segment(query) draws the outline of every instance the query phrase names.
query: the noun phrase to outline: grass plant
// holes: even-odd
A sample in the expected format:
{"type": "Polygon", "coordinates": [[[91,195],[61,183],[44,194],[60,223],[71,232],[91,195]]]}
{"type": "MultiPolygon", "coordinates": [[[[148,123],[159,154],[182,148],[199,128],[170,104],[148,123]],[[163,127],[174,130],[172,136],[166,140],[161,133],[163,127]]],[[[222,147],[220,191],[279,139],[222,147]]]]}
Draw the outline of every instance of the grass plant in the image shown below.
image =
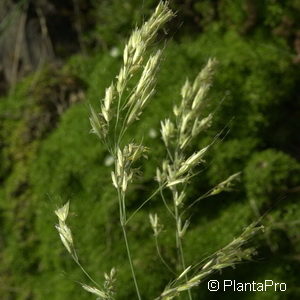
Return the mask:
{"type": "MultiPolygon", "coordinates": [[[[154,236],[157,251],[162,263],[162,267],[168,268],[173,275],[170,282],[156,299],[172,299],[182,294],[186,295],[189,300],[193,299],[191,289],[199,284],[210,275],[227,267],[232,267],[243,260],[251,259],[256,250],[246,246],[247,241],[262,228],[253,223],[238,237],[204,261],[196,262],[192,265],[187,265],[185,257],[184,244],[184,238],[190,224],[189,210],[201,200],[220,193],[229,189],[239,176],[239,173],[234,174],[217,185],[206,193],[194,199],[187,199],[187,187],[200,172],[206,155],[217,140],[217,136],[207,145],[201,149],[193,149],[194,141],[213,123],[214,113],[202,115],[207,102],[207,97],[218,62],[213,58],[209,59],[207,63],[192,82],[187,79],[181,90],[181,101],[173,107],[173,115],[161,122],[161,137],[166,150],[166,157],[157,168],[155,179],[158,184],[157,189],[146,199],[142,203],[134,213],[128,216],[127,205],[127,197],[128,187],[140,176],[139,163],[140,159],[147,158],[150,149],[143,145],[141,140],[137,142],[132,139],[128,144],[126,136],[128,130],[141,116],[143,111],[155,92],[156,77],[162,56],[162,50],[154,50],[151,45],[160,29],[175,15],[168,7],[168,2],[160,2],[150,19],[139,28],[135,29],[124,48],[123,57],[123,63],[116,78],[106,90],[98,108],[91,107],[90,121],[92,130],[106,147],[114,161],[114,168],[111,172],[112,183],[116,191],[119,209],[119,220],[121,226],[133,283],[137,299],[143,299],[148,297],[141,294],[130,247],[130,239],[127,228],[129,223],[134,221],[134,217],[156,194],[160,196],[174,225],[174,242],[176,250],[176,269],[169,265],[160,252],[158,237],[162,229],[162,222],[156,213],[150,213],[149,218],[154,236]]],[[[55,211],[59,221],[56,227],[62,242],[68,252],[90,282],[81,284],[83,289],[95,295],[100,299],[117,299],[117,292],[114,286],[117,268],[113,267],[110,272],[104,274],[104,283],[100,284],[87,272],[80,262],[75,248],[71,230],[66,223],[69,211],[69,201],[65,205],[55,211]]]]}

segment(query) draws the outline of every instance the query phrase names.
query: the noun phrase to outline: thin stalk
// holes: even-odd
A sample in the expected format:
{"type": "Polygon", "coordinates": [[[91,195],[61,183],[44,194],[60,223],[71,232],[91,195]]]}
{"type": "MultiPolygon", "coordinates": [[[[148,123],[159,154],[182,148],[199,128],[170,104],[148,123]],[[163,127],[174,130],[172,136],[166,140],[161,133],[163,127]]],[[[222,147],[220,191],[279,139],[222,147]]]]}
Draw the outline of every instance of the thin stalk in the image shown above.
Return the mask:
{"type": "Polygon", "coordinates": [[[172,211],[168,205],[163,193],[163,191],[161,187],[161,184],[160,187],[160,194],[164,204],[166,208],[173,218],[176,220],[174,213],[172,211]]]}
{"type": "Polygon", "coordinates": [[[162,255],[159,247],[158,240],[157,236],[155,236],[155,241],[157,253],[159,257],[162,262],[170,272],[174,275],[176,275],[176,274],[165,260],[162,255]]]}
{"type": "Polygon", "coordinates": [[[72,255],[73,260],[74,260],[79,267],[89,280],[95,284],[98,288],[102,288],[101,287],[89,274],[80,263],[78,259],[77,254],[76,256],[72,255]]]}
{"type": "Polygon", "coordinates": [[[143,206],[147,204],[156,194],[160,192],[160,188],[156,189],[152,194],[153,195],[151,195],[138,207],[126,220],[125,226],[126,225],[129,223],[129,222],[136,214],[137,213],[141,210],[143,206]]]}
{"type": "Polygon", "coordinates": [[[131,252],[129,246],[126,229],[126,212],[125,195],[123,191],[122,193],[118,187],[118,195],[120,214],[120,222],[122,229],[124,239],[128,258],[131,270],[132,276],[134,283],[137,295],[139,300],[141,300],[141,298],[137,281],[133,264],[132,259],[131,252]]]}
{"type": "Polygon", "coordinates": [[[141,298],[137,281],[136,277],[132,260],[131,256],[131,252],[129,247],[127,235],[126,231],[126,227],[125,225],[121,223],[121,225],[125,242],[127,254],[130,265],[132,275],[134,282],[135,287],[137,295],[139,300],[141,300],[141,298]]]}
{"type": "MultiPolygon", "coordinates": [[[[179,235],[179,230],[178,226],[179,218],[179,213],[178,208],[174,200],[174,210],[176,222],[176,246],[178,253],[179,259],[182,267],[182,271],[186,269],[185,261],[184,256],[182,244],[181,238],[179,235]]],[[[192,295],[190,290],[191,289],[187,290],[189,300],[192,300],[192,295]]],[[[186,282],[188,282],[188,279],[187,274],[184,275],[186,282]]],[[[175,197],[175,193],[173,190],[173,198],[175,197]]]]}
{"type": "Polygon", "coordinates": [[[125,198],[125,194],[122,190],[121,194],[121,198],[122,212],[122,224],[126,224],[127,217],[126,208],[125,198]]]}
{"type": "Polygon", "coordinates": [[[123,208],[122,210],[123,206],[121,200],[121,196],[119,188],[117,189],[118,195],[119,211],[119,215],[121,225],[124,221],[123,208]]]}

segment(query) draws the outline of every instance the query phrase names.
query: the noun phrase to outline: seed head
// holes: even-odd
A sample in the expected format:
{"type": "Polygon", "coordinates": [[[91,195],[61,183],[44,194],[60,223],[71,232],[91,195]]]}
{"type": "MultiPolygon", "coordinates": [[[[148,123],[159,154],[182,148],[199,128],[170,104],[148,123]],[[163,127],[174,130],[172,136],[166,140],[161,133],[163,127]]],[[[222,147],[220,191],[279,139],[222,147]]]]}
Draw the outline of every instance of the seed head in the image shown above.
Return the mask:
{"type": "Polygon", "coordinates": [[[85,284],[81,284],[83,289],[87,291],[88,291],[88,292],[100,297],[100,299],[108,299],[108,298],[105,292],[98,289],[94,287],[89,286],[85,284]]]}
{"type": "Polygon", "coordinates": [[[65,205],[60,208],[59,207],[56,211],[55,209],[55,214],[56,214],[59,220],[59,221],[64,222],[66,221],[68,215],[69,209],[69,200],[65,205]]]}
{"type": "Polygon", "coordinates": [[[175,128],[174,124],[169,120],[171,119],[166,119],[165,122],[161,121],[161,132],[162,138],[166,146],[169,145],[169,144],[174,133],[175,128]]]}
{"type": "Polygon", "coordinates": [[[154,236],[158,236],[161,230],[158,217],[157,214],[152,215],[151,212],[149,215],[150,223],[154,233],[154,236]]]}

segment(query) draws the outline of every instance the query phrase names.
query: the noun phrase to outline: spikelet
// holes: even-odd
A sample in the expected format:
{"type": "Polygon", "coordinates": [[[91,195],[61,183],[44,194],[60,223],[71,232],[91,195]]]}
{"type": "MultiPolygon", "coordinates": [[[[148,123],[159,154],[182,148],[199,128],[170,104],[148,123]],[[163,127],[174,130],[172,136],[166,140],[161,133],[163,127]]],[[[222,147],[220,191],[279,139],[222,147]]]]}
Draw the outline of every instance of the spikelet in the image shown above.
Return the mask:
{"type": "Polygon", "coordinates": [[[72,255],[76,254],[73,252],[74,246],[72,234],[70,228],[67,226],[66,221],[69,211],[69,202],[68,202],[63,206],[54,211],[57,216],[59,221],[59,224],[55,226],[59,234],[61,240],[67,251],[72,255]]]}

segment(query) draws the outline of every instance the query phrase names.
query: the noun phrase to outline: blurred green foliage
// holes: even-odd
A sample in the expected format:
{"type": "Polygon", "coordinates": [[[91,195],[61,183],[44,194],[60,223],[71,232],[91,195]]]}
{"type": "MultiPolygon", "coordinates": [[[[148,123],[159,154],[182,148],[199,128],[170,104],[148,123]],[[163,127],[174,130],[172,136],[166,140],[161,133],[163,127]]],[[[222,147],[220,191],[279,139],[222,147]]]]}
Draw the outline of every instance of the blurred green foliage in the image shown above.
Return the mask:
{"type": "Polygon", "coordinates": [[[264,202],[268,202],[276,199],[281,192],[285,192],[297,185],[300,168],[299,162],[282,152],[270,149],[268,150],[262,151],[252,156],[245,170],[245,179],[247,192],[250,199],[255,199],[263,204],[264,202]]]}
{"type": "MultiPolygon", "coordinates": [[[[266,234],[259,243],[261,259],[215,276],[246,281],[271,279],[288,283],[288,292],[284,294],[208,294],[205,284],[194,290],[195,298],[216,299],[296,299],[300,297],[296,284],[300,245],[298,234],[300,211],[298,203],[300,178],[299,149],[299,97],[297,93],[300,71],[295,59],[298,53],[293,47],[297,27],[288,27],[286,20],[296,23],[299,17],[298,1],[175,1],[171,3],[177,11],[178,19],[169,27],[169,35],[174,36],[167,44],[157,86],[157,91],[141,120],[129,134],[151,148],[149,159],[144,161],[141,169],[145,175],[129,190],[128,207],[131,214],[156,187],[153,179],[158,162],[165,154],[159,135],[159,121],[170,114],[171,107],[179,98],[180,88],[187,77],[193,78],[209,57],[214,56],[219,60],[219,66],[206,111],[215,111],[215,123],[194,146],[199,147],[223,130],[218,142],[207,158],[206,167],[189,190],[191,200],[234,173],[242,170],[243,176],[235,191],[202,201],[192,211],[192,223],[184,244],[188,265],[201,260],[229,242],[250,222],[265,214],[266,234]],[[184,24],[175,30],[182,20],[184,24]]],[[[0,99],[0,159],[0,219],[2,230],[1,238],[0,299],[91,299],[75,282],[86,280],[71,260],[61,244],[54,227],[56,219],[52,211],[67,200],[71,201],[70,227],[74,233],[76,246],[83,264],[100,282],[104,272],[114,266],[118,269],[117,286],[118,299],[134,299],[134,291],[119,226],[116,198],[110,179],[110,167],[105,164],[109,155],[94,135],[89,134],[89,103],[96,106],[120,66],[121,58],[100,50],[98,54],[72,56],[61,69],[47,68],[26,78],[7,96],[0,99]]],[[[158,295],[172,277],[167,270],[162,270],[148,222],[148,212],[154,211],[167,220],[160,241],[162,253],[170,264],[174,265],[174,241],[170,227],[171,223],[159,198],[155,198],[129,223],[129,238],[143,295],[150,299],[158,295]]],[[[122,52],[122,42],[116,42],[128,35],[133,25],[143,19],[143,14],[148,15],[157,1],[124,1],[95,1],[92,13],[98,21],[86,37],[89,42],[99,39],[109,49],[114,46],[122,52]]]]}

